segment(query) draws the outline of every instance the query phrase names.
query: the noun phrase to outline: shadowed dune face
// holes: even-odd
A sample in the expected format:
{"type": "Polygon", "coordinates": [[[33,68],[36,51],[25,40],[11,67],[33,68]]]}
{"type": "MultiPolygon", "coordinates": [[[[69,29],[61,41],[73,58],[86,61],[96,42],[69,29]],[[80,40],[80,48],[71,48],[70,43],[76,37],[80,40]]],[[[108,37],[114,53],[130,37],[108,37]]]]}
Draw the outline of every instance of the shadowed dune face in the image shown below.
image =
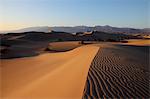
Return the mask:
{"type": "Polygon", "coordinates": [[[46,42],[34,42],[22,41],[18,40],[20,41],[12,41],[11,44],[12,42],[11,46],[5,47],[7,46],[0,46],[1,56],[0,58],[5,59],[21,58],[22,57],[30,57],[39,55],[43,53],[52,52],[63,52],[71,50],[76,48],[80,46],[82,46],[82,44],[79,44],[79,41],[75,41],[61,42],[50,42],[52,43],[46,42]]]}
{"type": "Polygon", "coordinates": [[[0,37],[1,42],[0,47],[1,54],[0,58],[4,59],[13,58],[27,57],[31,56],[35,56],[41,54],[41,52],[45,52],[44,51],[48,46],[49,43],[54,42],[61,41],[65,41],[74,40],[74,36],[73,35],[68,33],[54,32],[50,33],[38,32],[26,32],[24,33],[10,33],[2,35],[0,37]],[[5,46],[5,50],[4,48],[5,46]]]}
{"type": "MultiPolygon", "coordinates": [[[[24,57],[35,56],[41,54],[44,50],[46,48],[50,48],[46,46],[50,46],[49,43],[55,42],[72,41],[102,41],[115,42],[119,42],[120,40],[132,38],[139,38],[131,35],[121,34],[119,34],[111,33],[94,31],[89,33],[83,32],[80,33],[85,35],[74,35],[70,33],[60,32],[53,31],[48,33],[31,31],[30,32],[18,33],[11,33],[0,35],[1,44],[0,46],[0,50],[2,53],[0,54],[0,58],[4,59],[13,58],[19,58],[24,57]],[[5,49],[1,49],[4,48],[5,46],[5,49]]],[[[52,45],[54,47],[49,49],[55,52],[56,47],[52,45]]],[[[59,50],[57,51],[63,50],[66,48],[62,48],[59,50]]],[[[70,50],[69,48],[68,50],[70,50]]]]}
{"type": "Polygon", "coordinates": [[[11,99],[9,98],[18,99],[23,99],[21,98],[28,99],[26,98],[35,99],[44,99],[48,98],[55,99],[74,99],[81,99],[84,88],[84,87],[90,64],[91,63],[99,48],[99,47],[94,46],[90,46],[86,45],[88,46],[83,46],[73,50],[67,52],[55,53],[50,53],[44,54],[34,57],[23,58],[15,59],[2,60],[2,66],[1,64],[2,72],[2,97],[4,98],[11,99]]]}
{"type": "Polygon", "coordinates": [[[150,77],[149,64],[149,53],[148,55],[150,48],[148,47],[128,46],[108,45],[104,45],[100,44],[102,45],[96,45],[101,47],[94,59],[90,67],[84,92],[83,97],[83,98],[87,99],[88,98],[97,98],[95,99],[104,98],[149,98],[150,96],[150,88],[149,81],[150,77]]]}
{"type": "Polygon", "coordinates": [[[11,44],[10,46],[0,46],[1,48],[4,47],[6,48],[1,50],[1,54],[0,58],[3,59],[17,58],[26,57],[39,55],[40,53],[44,51],[44,50],[48,45],[48,43],[38,42],[33,42],[23,41],[25,42],[17,41],[15,42],[14,40],[15,44],[11,44]]]}

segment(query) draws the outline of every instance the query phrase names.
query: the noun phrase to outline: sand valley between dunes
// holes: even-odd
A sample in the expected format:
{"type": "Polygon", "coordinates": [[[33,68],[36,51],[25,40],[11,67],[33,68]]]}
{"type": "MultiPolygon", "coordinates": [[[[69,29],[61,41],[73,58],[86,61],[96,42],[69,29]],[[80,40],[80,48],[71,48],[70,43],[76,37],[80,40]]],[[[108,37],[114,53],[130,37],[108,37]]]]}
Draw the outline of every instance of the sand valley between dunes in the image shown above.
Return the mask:
{"type": "Polygon", "coordinates": [[[15,98],[22,99],[39,99],[37,98],[44,99],[61,99],[67,99],[65,98],[70,99],[74,98],[77,99],[81,99],[83,94],[84,87],[85,85],[88,72],[90,65],[99,48],[99,47],[87,45],[88,46],[83,46],[67,52],[43,54],[35,57],[26,58],[14,59],[6,60],[2,60],[2,67],[1,65],[2,71],[2,97],[5,98],[12,99],[10,98],[17,99],[15,98]]]}

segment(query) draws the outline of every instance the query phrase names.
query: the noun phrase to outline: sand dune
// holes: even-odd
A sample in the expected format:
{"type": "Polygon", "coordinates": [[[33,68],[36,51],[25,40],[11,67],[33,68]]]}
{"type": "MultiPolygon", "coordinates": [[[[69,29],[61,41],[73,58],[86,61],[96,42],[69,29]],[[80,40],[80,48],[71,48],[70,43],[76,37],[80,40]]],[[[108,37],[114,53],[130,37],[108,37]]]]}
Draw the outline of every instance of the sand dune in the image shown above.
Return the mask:
{"type": "Polygon", "coordinates": [[[71,50],[76,48],[80,46],[82,46],[82,43],[81,45],[79,41],[69,41],[67,42],[55,42],[49,43],[48,48],[49,52],[63,52],[71,50]]]}
{"type": "MultiPolygon", "coordinates": [[[[69,99],[89,99],[94,98],[98,99],[103,98],[150,98],[150,89],[149,80],[150,76],[149,65],[149,50],[150,50],[149,46],[143,45],[138,45],[140,41],[133,44],[137,46],[128,45],[127,43],[123,44],[107,43],[102,42],[102,43],[90,45],[82,46],[70,51],[65,52],[53,53],[48,53],[42,54],[38,56],[22,58],[14,59],[5,59],[1,61],[0,72],[2,79],[2,83],[1,81],[2,87],[2,97],[8,99],[69,99]]],[[[50,43],[51,48],[59,50],[62,50],[70,48],[79,46],[77,42],[71,42],[65,43],[50,43]],[[63,47],[59,45],[64,45],[63,47]]]]}
{"type": "Polygon", "coordinates": [[[150,46],[150,39],[140,39],[142,40],[136,39],[132,39],[134,40],[128,40],[128,43],[125,44],[131,45],[144,46],[150,46]]]}
{"type": "Polygon", "coordinates": [[[101,44],[96,46],[100,46],[100,48],[90,67],[86,84],[84,91],[83,98],[86,99],[90,99],[95,98],[97,99],[104,98],[146,98],[150,97],[150,90],[149,79],[150,75],[149,66],[149,54],[148,56],[149,47],[128,46],[118,45],[101,44]]]}
{"type": "Polygon", "coordinates": [[[17,59],[12,59],[2,60],[2,67],[1,65],[2,71],[2,97],[10,99],[14,98],[21,99],[51,99],[60,99],[58,98],[65,99],[73,99],[73,98],[77,99],[81,99],[83,94],[84,87],[86,82],[86,78],[88,73],[89,67],[92,60],[96,54],[99,48],[99,47],[87,45],[88,46],[83,46],[75,49],[71,51],[58,53],[52,53],[44,54],[34,57],[23,58],[17,59]]]}
{"type": "MultiPolygon", "coordinates": [[[[0,58],[3,59],[19,58],[24,57],[30,57],[40,55],[41,53],[50,52],[62,52],[71,50],[78,47],[82,45],[83,44],[79,44],[79,41],[75,41],[59,42],[37,42],[23,41],[17,40],[15,41],[16,40],[12,41],[11,40],[11,44],[13,42],[13,44],[12,45],[7,47],[8,46],[0,46],[0,58]]],[[[9,42],[6,43],[9,44],[9,42]]]]}

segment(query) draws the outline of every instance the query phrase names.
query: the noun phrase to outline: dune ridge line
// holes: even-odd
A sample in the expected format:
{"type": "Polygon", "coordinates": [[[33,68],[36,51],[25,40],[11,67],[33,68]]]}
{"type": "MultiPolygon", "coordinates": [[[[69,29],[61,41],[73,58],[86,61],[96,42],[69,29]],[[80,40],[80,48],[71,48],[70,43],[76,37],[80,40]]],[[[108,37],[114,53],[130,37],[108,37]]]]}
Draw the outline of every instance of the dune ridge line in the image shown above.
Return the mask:
{"type": "Polygon", "coordinates": [[[59,53],[51,53],[40,55],[35,57],[6,60],[2,60],[2,91],[3,89],[2,96],[5,98],[51,98],[55,99],[62,98],[70,98],[81,99],[83,94],[84,87],[85,85],[88,72],[90,65],[94,57],[99,49],[99,47],[88,45],[87,45],[75,49],[71,51],[59,53]]]}

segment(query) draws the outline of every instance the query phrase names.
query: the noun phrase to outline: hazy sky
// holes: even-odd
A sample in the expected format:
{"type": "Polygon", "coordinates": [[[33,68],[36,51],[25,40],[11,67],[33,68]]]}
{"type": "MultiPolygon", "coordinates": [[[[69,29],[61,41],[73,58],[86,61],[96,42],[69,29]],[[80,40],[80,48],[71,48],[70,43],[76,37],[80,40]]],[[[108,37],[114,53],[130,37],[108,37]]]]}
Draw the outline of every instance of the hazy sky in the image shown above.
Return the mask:
{"type": "Polygon", "coordinates": [[[99,25],[108,25],[122,27],[123,27],[145,28],[150,27],[150,15],[150,0],[0,0],[0,30],[9,30],[21,28],[25,27],[38,26],[67,26],[86,25],[90,26],[99,25]]]}

